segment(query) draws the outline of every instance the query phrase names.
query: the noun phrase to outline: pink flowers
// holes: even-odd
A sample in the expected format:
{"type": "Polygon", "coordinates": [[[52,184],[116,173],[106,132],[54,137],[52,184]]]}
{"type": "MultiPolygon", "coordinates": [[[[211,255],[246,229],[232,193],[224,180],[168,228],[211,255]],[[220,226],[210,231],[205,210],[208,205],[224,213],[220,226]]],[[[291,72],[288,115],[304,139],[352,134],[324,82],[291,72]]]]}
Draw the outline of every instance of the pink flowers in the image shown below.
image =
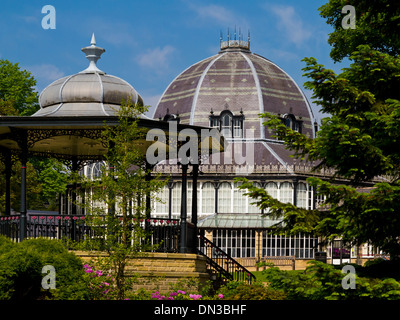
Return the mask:
{"type": "Polygon", "coordinates": [[[185,291],[181,290],[177,290],[176,292],[171,292],[169,296],[162,295],[157,291],[152,294],[152,299],[163,300],[198,300],[202,298],[202,295],[198,294],[191,294],[187,295],[185,291]]]}
{"type": "MultiPolygon", "coordinates": [[[[155,292],[151,294],[152,299],[163,300],[200,300],[205,298],[202,295],[193,293],[188,294],[184,291],[182,290],[178,290],[175,292],[171,292],[168,297],[168,295],[163,295],[158,291],[155,292]]],[[[214,298],[222,299],[224,298],[224,294],[219,294],[214,298]]],[[[207,297],[204,299],[208,299],[211,297],[207,297]]]]}
{"type": "Polygon", "coordinates": [[[95,270],[93,266],[86,264],[83,265],[85,273],[89,276],[87,277],[88,286],[91,290],[91,294],[93,295],[92,299],[113,299],[113,286],[112,282],[113,280],[110,275],[106,275],[100,270],[95,270]]]}

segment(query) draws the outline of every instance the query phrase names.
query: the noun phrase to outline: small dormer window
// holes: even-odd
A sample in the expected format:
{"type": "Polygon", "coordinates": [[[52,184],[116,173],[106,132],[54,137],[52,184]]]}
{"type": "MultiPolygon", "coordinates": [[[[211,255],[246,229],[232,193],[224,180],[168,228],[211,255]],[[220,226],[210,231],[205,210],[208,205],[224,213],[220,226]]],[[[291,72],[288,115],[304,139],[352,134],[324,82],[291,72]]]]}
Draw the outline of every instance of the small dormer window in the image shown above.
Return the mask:
{"type": "Polygon", "coordinates": [[[242,113],[237,116],[233,115],[229,110],[224,110],[219,115],[215,115],[211,111],[210,122],[210,127],[218,129],[224,137],[231,138],[243,138],[243,127],[244,117],[242,113]]]}
{"type": "Polygon", "coordinates": [[[176,121],[178,124],[180,121],[180,119],[178,115],[172,114],[166,114],[163,119],[163,121],[176,121]]]}
{"type": "Polygon", "coordinates": [[[281,119],[285,126],[291,129],[300,133],[302,132],[302,121],[298,119],[292,114],[286,114],[281,119]]]}

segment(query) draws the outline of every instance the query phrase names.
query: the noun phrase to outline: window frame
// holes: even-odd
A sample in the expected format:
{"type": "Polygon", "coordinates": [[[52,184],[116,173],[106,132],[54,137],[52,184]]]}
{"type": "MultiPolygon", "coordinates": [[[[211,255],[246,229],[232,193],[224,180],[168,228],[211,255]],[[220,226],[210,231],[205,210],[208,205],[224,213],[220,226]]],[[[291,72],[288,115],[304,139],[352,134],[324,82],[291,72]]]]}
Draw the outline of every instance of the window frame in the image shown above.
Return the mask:
{"type": "Polygon", "coordinates": [[[239,115],[234,115],[230,110],[224,110],[218,115],[211,114],[209,118],[209,124],[211,128],[217,128],[225,138],[244,138],[244,116],[242,113],[239,115]],[[226,126],[225,121],[226,117],[229,117],[229,124],[226,126]],[[228,135],[225,134],[225,131],[227,131],[228,135]]]}

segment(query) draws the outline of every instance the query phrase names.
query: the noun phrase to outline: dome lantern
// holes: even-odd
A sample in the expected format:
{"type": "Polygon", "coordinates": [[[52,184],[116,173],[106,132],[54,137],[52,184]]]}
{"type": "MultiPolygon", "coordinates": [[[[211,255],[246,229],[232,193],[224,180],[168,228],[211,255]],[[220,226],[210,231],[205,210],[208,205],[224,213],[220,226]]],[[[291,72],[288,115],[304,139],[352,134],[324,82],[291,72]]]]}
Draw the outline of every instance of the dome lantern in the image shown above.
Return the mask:
{"type": "Polygon", "coordinates": [[[220,41],[220,47],[221,51],[238,50],[243,50],[249,52],[250,52],[250,30],[248,33],[248,40],[246,41],[242,39],[242,36],[240,28],[239,31],[239,39],[237,39],[236,33],[236,29],[235,27],[234,39],[230,39],[230,34],[228,28],[227,40],[223,42],[222,34],[221,32],[220,41]]]}

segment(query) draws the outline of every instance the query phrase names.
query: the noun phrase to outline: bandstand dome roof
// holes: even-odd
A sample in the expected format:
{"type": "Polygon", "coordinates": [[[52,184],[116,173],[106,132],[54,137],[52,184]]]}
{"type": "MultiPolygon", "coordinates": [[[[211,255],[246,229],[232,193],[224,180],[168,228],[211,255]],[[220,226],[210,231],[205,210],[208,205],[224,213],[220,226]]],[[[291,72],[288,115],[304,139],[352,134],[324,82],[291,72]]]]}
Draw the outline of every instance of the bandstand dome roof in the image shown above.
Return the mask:
{"type": "Polygon", "coordinates": [[[282,143],[271,137],[272,133],[263,123],[265,119],[260,119],[259,114],[267,112],[280,116],[283,120],[289,116],[294,120],[301,124],[301,132],[311,138],[315,136],[314,127],[314,118],[311,107],[302,91],[293,79],[275,63],[261,56],[250,51],[250,37],[247,42],[239,39],[225,41],[221,39],[221,49],[217,54],[200,61],[190,66],[176,77],[169,85],[161,97],[153,115],[153,119],[165,119],[169,114],[179,118],[179,123],[209,127],[211,117],[216,116],[228,111],[234,116],[243,116],[243,137],[239,139],[231,139],[231,142],[246,140],[246,132],[251,129],[254,137],[256,164],[269,164],[273,163],[286,165],[294,162],[282,143]]]}
{"type": "Polygon", "coordinates": [[[96,64],[97,61],[105,50],[96,46],[95,38],[93,33],[91,41],[91,45],[82,49],[90,63],[88,68],[78,73],[64,77],[53,82],[42,91],[39,97],[40,110],[36,112],[33,116],[108,116],[115,115],[121,102],[130,98],[133,103],[143,104],[142,98],[134,88],[126,81],[118,77],[107,74],[99,69],[96,64]]]}

